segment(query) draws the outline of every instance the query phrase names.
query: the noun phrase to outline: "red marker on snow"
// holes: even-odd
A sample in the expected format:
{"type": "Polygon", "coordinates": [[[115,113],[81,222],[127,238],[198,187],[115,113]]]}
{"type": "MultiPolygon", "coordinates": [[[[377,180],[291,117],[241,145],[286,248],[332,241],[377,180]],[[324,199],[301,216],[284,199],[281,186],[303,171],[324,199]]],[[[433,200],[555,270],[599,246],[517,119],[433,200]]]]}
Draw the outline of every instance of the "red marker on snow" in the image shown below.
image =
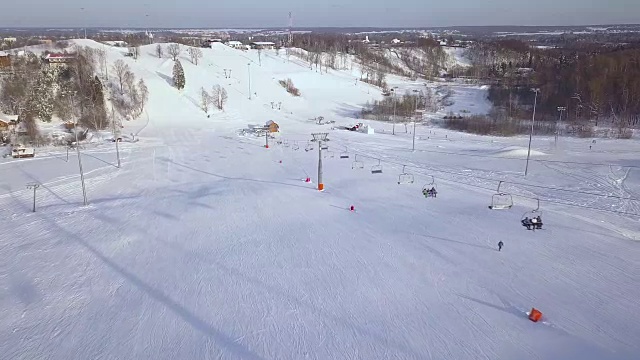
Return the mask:
{"type": "Polygon", "coordinates": [[[355,211],[355,208],[352,204],[350,207],[350,211],[353,211],[351,212],[355,211]]]}
{"type": "Polygon", "coordinates": [[[305,181],[306,183],[310,183],[311,182],[310,177],[307,177],[305,181]]]}

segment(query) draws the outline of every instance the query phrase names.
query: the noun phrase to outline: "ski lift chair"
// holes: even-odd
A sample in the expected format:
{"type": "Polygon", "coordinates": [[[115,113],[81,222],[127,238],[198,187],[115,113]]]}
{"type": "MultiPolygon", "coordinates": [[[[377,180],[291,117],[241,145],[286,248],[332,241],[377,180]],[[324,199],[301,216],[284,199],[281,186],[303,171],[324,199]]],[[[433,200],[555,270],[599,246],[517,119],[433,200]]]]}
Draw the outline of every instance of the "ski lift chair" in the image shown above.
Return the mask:
{"type": "Polygon", "coordinates": [[[425,198],[433,197],[437,197],[437,185],[433,176],[430,176],[431,180],[430,182],[424,185],[422,189],[422,193],[425,198]]]}
{"type": "Polygon", "coordinates": [[[349,154],[347,148],[345,148],[345,151],[340,154],[340,159],[347,159],[349,158],[349,154]]]}
{"type": "Polygon", "coordinates": [[[327,144],[322,143],[321,145],[321,149],[324,150],[328,150],[329,148],[327,144]]]}
{"type": "Polygon", "coordinates": [[[363,169],[364,167],[364,163],[360,161],[357,160],[357,155],[354,156],[355,161],[352,164],[352,169],[363,169]]]}
{"type": "Polygon", "coordinates": [[[540,209],[540,204],[539,199],[535,199],[537,200],[537,207],[534,209],[523,214],[521,221],[522,225],[528,229],[526,230],[531,230],[542,229],[543,222],[541,218],[542,212],[540,209]]]}
{"type": "Polygon", "coordinates": [[[330,151],[326,151],[324,152],[323,153],[323,158],[334,158],[335,156],[334,152],[330,151]]]}
{"type": "Polygon", "coordinates": [[[503,210],[510,209],[513,205],[513,198],[511,194],[499,191],[503,181],[500,181],[496,193],[492,197],[491,205],[489,205],[489,209],[494,210],[503,210]]]}
{"type": "Polygon", "coordinates": [[[309,140],[305,148],[305,151],[310,151],[314,149],[314,146],[312,142],[310,141],[309,140]]]}
{"type": "Polygon", "coordinates": [[[378,164],[373,166],[372,165],[371,172],[373,174],[380,174],[384,171],[381,170],[383,170],[380,159],[378,159],[378,164]]]}
{"type": "Polygon", "coordinates": [[[406,170],[406,165],[403,165],[403,169],[401,174],[399,176],[398,180],[398,184],[410,184],[414,183],[415,180],[414,175],[407,173],[406,174],[405,168],[406,170]]]}
{"type": "Polygon", "coordinates": [[[297,141],[294,141],[292,145],[292,149],[295,151],[299,150],[299,146],[297,141]]]}
{"type": "Polygon", "coordinates": [[[282,141],[282,145],[286,148],[289,148],[290,146],[290,145],[287,139],[285,139],[282,141]]]}

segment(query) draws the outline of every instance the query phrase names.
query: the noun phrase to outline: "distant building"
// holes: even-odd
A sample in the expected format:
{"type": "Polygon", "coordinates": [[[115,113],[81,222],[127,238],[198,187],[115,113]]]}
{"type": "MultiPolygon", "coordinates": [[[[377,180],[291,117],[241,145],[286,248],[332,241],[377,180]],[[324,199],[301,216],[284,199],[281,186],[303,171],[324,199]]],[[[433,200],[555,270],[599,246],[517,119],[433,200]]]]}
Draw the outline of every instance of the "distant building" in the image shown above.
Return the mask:
{"type": "Polygon", "coordinates": [[[16,115],[7,115],[0,113],[0,133],[6,133],[11,131],[15,129],[17,122],[18,116],[16,115]]]}
{"type": "Polygon", "coordinates": [[[8,38],[3,38],[3,42],[7,44],[11,44],[16,42],[17,40],[17,38],[13,37],[6,37],[8,38]]]}
{"type": "Polygon", "coordinates": [[[270,120],[266,122],[265,127],[266,128],[268,132],[273,133],[279,132],[279,125],[273,121],[271,120],[270,120]]]}
{"type": "Polygon", "coordinates": [[[253,42],[249,45],[254,49],[274,49],[276,46],[276,44],[272,42],[253,42]]]}
{"type": "Polygon", "coordinates": [[[128,43],[124,41],[104,41],[104,43],[111,46],[120,47],[128,47],[128,43]]]}
{"type": "Polygon", "coordinates": [[[228,46],[237,49],[244,49],[245,47],[242,42],[233,40],[229,41],[227,41],[226,44],[228,46]]]}
{"type": "Polygon", "coordinates": [[[44,57],[44,61],[50,66],[55,67],[60,67],[67,66],[75,60],[76,56],[75,54],[61,53],[49,53],[44,57]]]}
{"type": "Polygon", "coordinates": [[[9,54],[8,53],[0,52],[0,73],[7,72],[11,71],[11,58],[9,54]]]}
{"type": "Polygon", "coordinates": [[[396,38],[395,37],[392,41],[391,39],[391,43],[394,44],[398,44],[402,43],[402,41],[396,38]]]}
{"type": "Polygon", "coordinates": [[[210,39],[206,39],[201,42],[201,47],[207,48],[210,47],[215,43],[222,43],[223,41],[222,39],[216,38],[208,38],[210,39]]]}

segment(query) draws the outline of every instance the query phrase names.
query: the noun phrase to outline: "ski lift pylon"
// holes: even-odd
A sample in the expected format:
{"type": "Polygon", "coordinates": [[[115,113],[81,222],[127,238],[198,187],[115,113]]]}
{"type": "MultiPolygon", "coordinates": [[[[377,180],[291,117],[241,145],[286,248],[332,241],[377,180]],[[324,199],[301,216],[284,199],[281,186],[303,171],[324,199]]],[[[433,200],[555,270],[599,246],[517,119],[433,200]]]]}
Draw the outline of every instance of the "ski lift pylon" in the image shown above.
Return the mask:
{"type": "Polygon", "coordinates": [[[352,164],[352,169],[363,169],[364,167],[364,163],[360,161],[358,161],[357,156],[358,155],[354,155],[354,162],[352,164]]]}
{"type": "Polygon", "coordinates": [[[371,167],[371,173],[374,174],[379,174],[383,172],[382,170],[383,170],[380,159],[378,159],[378,164],[371,167]]]}
{"type": "Polygon", "coordinates": [[[399,175],[398,180],[398,184],[410,184],[414,183],[415,180],[414,175],[410,174],[406,172],[406,165],[403,165],[403,169],[401,174],[399,175]]]}
{"type": "Polygon", "coordinates": [[[513,205],[513,198],[511,194],[507,193],[501,191],[500,188],[503,182],[504,181],[499,181],[496,193],[492,197],[492,201],[490,206],[489,204],[489,209],[496,210],[503,210],[510,209],[513,205]]]}

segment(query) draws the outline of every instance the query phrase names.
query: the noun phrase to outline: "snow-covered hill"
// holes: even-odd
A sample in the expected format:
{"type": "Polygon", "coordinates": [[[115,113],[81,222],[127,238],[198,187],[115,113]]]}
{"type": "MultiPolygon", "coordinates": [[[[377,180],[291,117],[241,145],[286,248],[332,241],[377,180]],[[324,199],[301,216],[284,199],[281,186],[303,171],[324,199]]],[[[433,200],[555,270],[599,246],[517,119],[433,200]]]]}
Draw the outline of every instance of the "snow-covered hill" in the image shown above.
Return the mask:
{"type": "MultiPolygon", "coordinates": [[[[372,123],[377,133],[372,135],[332,129],[307,120],[321,115],[347,125],[365,101],[382,96],[379,89],[362,83],[349,71],[316,72],[298,61],[266,51],[260,55],[219,46],[205,51],[198,67],[182,54],[187,86],[180,92],[169,84],[173,61],[153,57],[153,47],[143,47],[138,61],[123,56],[122,49],[106,47],[110,63],[123,58],[150,87],[148,115],[126,124],[126,131],[139,132],[139,142],[121,142],[122,167],[117,168],[114,143],[86,145],[81,153],[89,205],[83,207],[77,157],[60,150],[45,150],[32,159],[0,159],[0,354],[7,359],[595,359],[636,359],[640,354],[640,254],[638,141],[568,139],[534,138],[527,178],[523,176],[528,138],[479,137],[418,125],[413,152],[411,127],[396,126],[372,123]],[[224,86],[230,95],[225,111],[214,111],[209,118],[198,106],[200,87],[224,86]],[[264,138],[238,136],[236,130],[273,119],[281,125],[280,141],[265,149],[264,138]],[[330,139],[323,163],[325,192],[316,191],[318,150],[305,151],[314,132],[328,132],[330,139]],[[544,230],[526,231],[519,220],[536,206],[539,197],[544,230]],[[488,210],[500,180],[501,191],[514,196],[512,210],[488,210]],[[293,98],[277,82],[290,77],[303,96],[293,98]],[[533,306],[544,312],[543,322],[533,324],[525,315],[533,306]],[[38,181],[36,214],[31,212],[33,192],[25,184],[38,181]],[[424,198],[421,188],[436,186],[437,198],[424,198]],[[415,182],[398,185],[402,173],[415,182]],[[280,111],[272,109],[271,102],[282,103],[280,111]],[[383,173],[371,173],[380,164],[383,173]]],[[[392,77],[390,81],[410,91],[425,84],[392,77]]],[[[79,39],[78,44],[101,47],[98,43],[79,39]]]]}

